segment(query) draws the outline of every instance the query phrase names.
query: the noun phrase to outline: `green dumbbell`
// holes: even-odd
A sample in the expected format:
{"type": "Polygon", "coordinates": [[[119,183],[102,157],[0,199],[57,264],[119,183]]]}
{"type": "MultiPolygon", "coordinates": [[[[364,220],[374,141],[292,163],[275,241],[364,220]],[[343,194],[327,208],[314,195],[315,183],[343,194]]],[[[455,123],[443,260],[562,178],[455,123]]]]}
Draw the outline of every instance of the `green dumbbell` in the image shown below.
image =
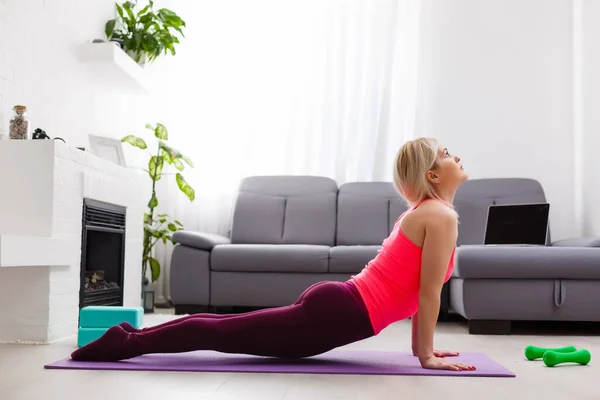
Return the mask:
{"type": "Polygon", "coordinates": [[[525,351],[525,355],[528,360],[534,360],[543,357],[544,353],[548,351],[553,351],[557,353],[568,353],[575,352],[577,349],[573,346],[569,346],[557,348],[546,348],[534,346],[531,345],[526,347],[525,351]]]}
{"type": "Polygon", "coordinates": [[[545,352],[543,356],[543,361],[548,367],[552,367],[558,364],[570,362],[585,365],[589,363],[591,359],[591,355],[589,351],[585,349],[582,349],[577,351],[568,353],[562,353],[551,351],[545,352]]]}

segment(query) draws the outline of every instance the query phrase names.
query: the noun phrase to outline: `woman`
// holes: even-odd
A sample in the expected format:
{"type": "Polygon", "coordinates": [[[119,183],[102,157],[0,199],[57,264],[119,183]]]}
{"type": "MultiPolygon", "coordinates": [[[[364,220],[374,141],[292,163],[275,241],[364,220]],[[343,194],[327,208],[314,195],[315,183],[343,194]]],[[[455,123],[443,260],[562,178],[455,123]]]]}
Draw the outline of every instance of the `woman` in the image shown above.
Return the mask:
{"type": "Polygon", "coordinates": [[[410,205],[409,209],[399,217],[389,237],[384,240],[381,251],[360,273],[345,282],[326,281],[310,286],[293,305],[234,315],[196,314],[153,327],[139,330],[126,323],[111,328],[99,339],[73,352],[72,359],[91,361],[116,361],[151,353],[175,353],[199,350],[214,350],[220,352],[291,358],[310,357],[347,344],[375,336],[391,323],[412,317],[412,348],[422,367],[428,369],[473,370],[474,366],[453,362],[445,358],[459,353],[433,350],[433,337],[439,311],[442,286],[450,278],[454,264],[457,234],[457,215],[453,208],[453,201],[457,189],[467,178],[459,157],[451,155],[436,139],[420,138],[405,143],[397,153],[394,172],[394,185],[410,205]]]}

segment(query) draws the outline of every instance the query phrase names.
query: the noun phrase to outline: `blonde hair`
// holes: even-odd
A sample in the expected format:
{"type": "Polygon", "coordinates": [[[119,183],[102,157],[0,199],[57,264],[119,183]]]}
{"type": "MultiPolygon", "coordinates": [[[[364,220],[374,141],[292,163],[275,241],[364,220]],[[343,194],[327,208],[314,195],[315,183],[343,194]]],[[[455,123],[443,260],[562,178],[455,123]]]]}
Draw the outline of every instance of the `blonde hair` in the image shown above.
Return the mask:
{"type": "Polygon", "coordinates": [[[426,172],[437,167],[439,144],[437,140],[433,138],[417,138],[403,144],[396,155],[393,179],[395,187],[401,195],[407,202],[410,207],[425,199],[432,198],[440,198],[435,188],[426,178],[426,172]]]}

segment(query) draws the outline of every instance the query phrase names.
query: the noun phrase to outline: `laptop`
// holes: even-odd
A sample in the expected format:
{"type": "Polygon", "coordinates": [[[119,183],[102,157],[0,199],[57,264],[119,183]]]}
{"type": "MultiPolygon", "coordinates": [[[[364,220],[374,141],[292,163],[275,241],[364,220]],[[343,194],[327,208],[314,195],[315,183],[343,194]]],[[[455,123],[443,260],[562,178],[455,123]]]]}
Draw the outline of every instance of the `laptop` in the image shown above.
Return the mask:
{"type": "Polygon", "coordinates": [[[489,206],[484,241],[484,245],[534,246],[545,246],[548,232],[549,212],[550,205],[547,203],[538,203],[534,204],[523,204],[495,205],[489,206]]]}

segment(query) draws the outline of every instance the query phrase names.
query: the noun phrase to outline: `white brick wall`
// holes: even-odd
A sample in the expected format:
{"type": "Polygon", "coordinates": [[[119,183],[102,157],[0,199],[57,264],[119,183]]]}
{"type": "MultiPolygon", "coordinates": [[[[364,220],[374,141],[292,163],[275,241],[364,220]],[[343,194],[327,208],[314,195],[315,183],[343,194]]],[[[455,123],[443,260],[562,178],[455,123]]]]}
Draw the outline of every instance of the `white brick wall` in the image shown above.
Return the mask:
{"type": "MultiPolygon", "coordinates": [[[[43,218],[39,230],[48,230],[46,225],[50,225],[51,235],[34,237],[10,235],[10,226],[4,226],[4,235],[0,236],[0,342],[45,342],[54,341],[76,333],[78,316],[83,198],[89,198],[127,207],[124,291],[124,306],[140,306],[141,257],[143,232],[142,221],[147,196],[147,179],[135,170],[126,169],[101,159],[93,155],[55,141],[35,142],[1,141],[0,152],[22,152],[21,157],[16,157],[23,163],[36,164],[36,159],[48,164],[48,157],[32,157],[31,147],[44,154],[48,152],[52,154],[50,165],[53,174],[24,178],[18,185],[37,184],[50,189],[37,192],[40,200],[52,204],[50,218],[43,218]],[[27,266],[28,261],[34,266],[27,266]]],[[[26,207],[12,210],[22,222],[36,225],[26,207]]],[[[10,190],[9,179],[0,177],[0,184],[10,190]]],[[[3,206],[4,197],[0,195],[0,210],[3,206]]],[[[0,158],[0,169],[6,167],[0,158]]]]}
{"type": "Polygon", "coordinates": [[[43,342],[47,339],[48,321],[49,317],[48,310],[50,267],[20,267],[18,268],[0,268],[0,342],[43,342]]]}

